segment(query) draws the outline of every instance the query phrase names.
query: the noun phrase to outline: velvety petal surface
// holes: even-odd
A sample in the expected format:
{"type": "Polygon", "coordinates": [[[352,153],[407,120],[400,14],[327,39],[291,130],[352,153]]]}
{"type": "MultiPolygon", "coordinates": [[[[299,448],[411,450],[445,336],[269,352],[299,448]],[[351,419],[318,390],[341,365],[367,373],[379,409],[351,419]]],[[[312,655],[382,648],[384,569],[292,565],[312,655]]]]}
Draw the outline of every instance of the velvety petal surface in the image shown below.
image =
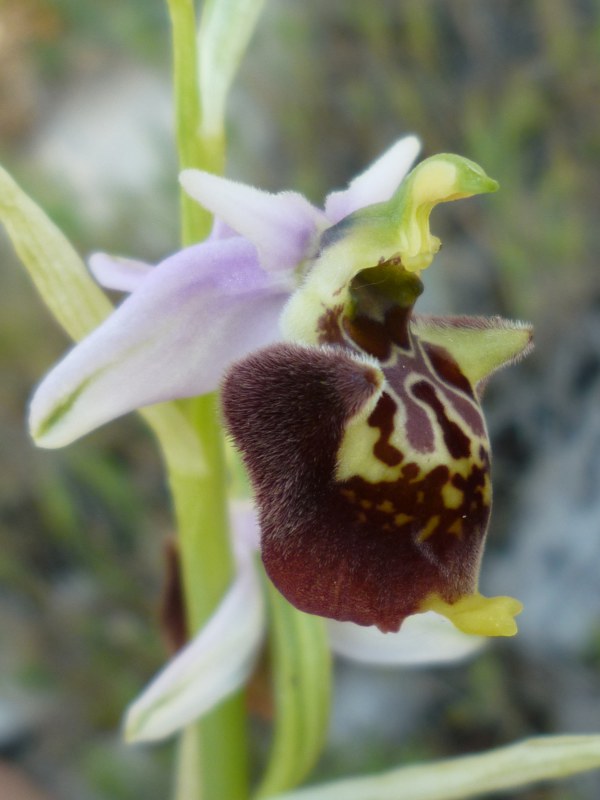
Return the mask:
{"type": "Polygon", "coordinates": [[[215,389],[224,369],[236,358],[278,338],[278,320],[282,306],[290,290],[289,277],[284,274],[270,275],[260,268],[254,247],[240,237],[217,241],[210,241],[179,252],[153,269],[142,283],[103,324],[71,351],[45,378],[32,400],[30,422],[33,435],[40,446],[53,447],[65,445],[107,421],[134,409],[165,400],[201,394],[215,389]]]}
{"type": "Polygon", "coordinates": [[[329,220],[335,223],[355,211],[369,205],[389,200],[410,169],[420,150],[420,140],[413,135],[404,137],[397,141],[367,169],[353,180],[345,190],[334,192],[328,195],[325,206],[325,212],[329,220]]]}
{"type": "Polygon", "coordinates": [[[108,289],[127,292],[132,292],[138,288],[153,268],[150,264],[138,260],[110,255],[105,253],[95,253],[88,260],[89,269],[98,283],[108,289]]]}
{"type": "MultiPolygon", "coordinates": [[[[331,647],[339,655],[364,664],[384,666],[420,666],[450,663],[477,654],[487,640],[483,637],[463,634],[446,618],[434,612],[427,612],[407,618],[399,632],[384,634],[373,626],[365,627],[349,622],[339,622],[335,620],[327,620],[327,630],[331,647]]],[[[237,558],[242,560],[258,550],[260,532],[256,509],[250,501],[236,501],[232,507],[232,518],[234,533],[234,545],[237,558]]]]}
{"type": "Polygon", "coordinates": [[[489,508],[489,497],[484,425],[468,386],[453,388],[453,365],[441,361],[435,374],[417,342],[385,360],[385,365],[359,357],[347,349],[277,344],[254,353],[234,365],[223,382],[222,398],[225,421],[244,458],[255,490],[260,514],[262,556],[268,576],[289,601],[303,611],[367,626],[376,625],[383,631],[397,631],[405,618],[419,611],[439,609],[421,607],[431,596],[439,595],[450,603],[473,592],[489,508]],[[441,399],[447,390],[460,408],[448,416],[441,399]]]}
{"type": "Polygon", "coordinates": [[[434,346],[442,347],[454,358],[469,381],[479,389],[496,370],[516,362],[527,355],[533,349],[533,330],[531,325],[518,321],[510,321],[497,316],[491,317],[439,317],[415,315],[411,324],[414,333],[434,346]]]}
{"type": "MultiPolygon", "coordinates": [[[[383,372],[375,360],[357,356],[340,348],[318,348],[287,344],[277,344],[254,353],[232,366],[223,384],[222,397],[226,425],[242,453],[253,484],[260,513],[262,559],[269,577],[291,604],[308,613],[397,631],[404,617],[416,612],[429,593],[472,584],[472,569],[479,556],[467,537],[445,532],[463,512],[457,507],[447,519],[442,516],[442,489],[449,475],[445,468],[420,476],[418,467],[398,452],[390,441],[392,404],[383,372]],[[378,468],[379,460],[363,450],[366,446],[395,467],[381,465],[384,476],[391,472],[391,480],[339,478],[339,469],[349,465],[352,457],[341,446],[347,440],[358,460],[356,467],[378,468]],[[443,523],[438,539],[431,540],[430,516],[439,514],[434,524],[443,523]],[[357,434],[351,443],[346,436],[349,429],[357,434]]],[[[470,512],[480,542],[479,508],[470,512]]],[[[424,463],[434,460],[426,452],[424,463]]]]}
{"type": "Polygon", "coordinates": [[[383,666],[417,666],[441,664],[461,660],[477,653],[486,641],[483,637],[467,635],[461,632],[446,618],[434,612],[427,612],[408,617],[404,622],[400,631],[396,633],[383,633],[375,627],[365,627],[356,625],[350,622],[338,622],[334,620],[328,620],[327,625],[331,646],[337,654],[362,663],[383,666]]]}
{"type": "Polygon", "coordinates": [[[307,201],[302,195],[294,192],[284,192],[273,194],[215,175],[198,170],[184,170],[179,177],[185,191],[227,225],[256,246],[262,267],[270,272],[296,268],[301,262],[315,254],[319,236],[328,224],[324,214],[307,201]]]}
{"type": "Polygon", "coordinates": [[[200,717],[245,683],[254,665],[263,637],[265,622],[265,608],[257,571],[250,555],[246,553],[238,563],[239,567],[235,582],[217,610],[203,629],[166,667],[151,683],[143,693],[128,709],[125,720],[125,735],[128,742],[153,741],[167,737],[200,717]]]}

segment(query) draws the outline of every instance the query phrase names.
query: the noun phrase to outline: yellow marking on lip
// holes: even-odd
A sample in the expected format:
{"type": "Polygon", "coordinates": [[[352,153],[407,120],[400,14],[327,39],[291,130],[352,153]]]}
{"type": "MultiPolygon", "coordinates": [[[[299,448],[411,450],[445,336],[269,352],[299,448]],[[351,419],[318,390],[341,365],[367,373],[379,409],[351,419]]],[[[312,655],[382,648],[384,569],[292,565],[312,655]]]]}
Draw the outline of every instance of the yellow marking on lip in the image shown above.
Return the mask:
{"type": "MultiPolygon", "coordinates": [[[[387,443],[410,457],[410,465],[417,466],[418,474],[410,478],[403,477],[404,471],[409,464],[404,460],[392,467],[383,462],[374,454],[374,450],[381,437],[381,428],[368,425],[367,421],[375,404],[369,405],[347,423],[337,455],[336,480],[342,482],[358,477],[371,484],[394,483],[399,480],[406,480],[413,485],[439,465],[447,466],[451,475],[459,475],[467,480],[474,466],[485,467],[483,462],[477,455],[454,459],[448,455],[440,458],[445,449],[440,426],[434,419],[430,418],[435,437],[435,448],[426,452],[415,451],[407,438],[405,408],[391,387],[387,385],[386,390],[397,402],[398,407],[394,416],[394,427],[387,443]]],[[[443,496],[446,507],[452,509],[457,508],[463,499],[456,487],[450,485],[443,496]]],[[[473,454],[478,452],[480,445],[488,449],[487,439],[469,434],[473,454]]],[[[450,415],[451,420],[465,431],[465,422],[453,411],[450,415]]],[[[416,500],[420,504],[425,501],[424,492],[418,492],[416,500]]],[[[490,494],[486,486],[482,497],[487,501],[490,494]]]]}
{"type": "Polygon", "coordinates": [[[390,513],[390,514],[394,512],[395,508],[393,504],[390,500],[386,500],[376,506],[376,510],[380,511],[384,513],[390,513]]]}
{"type": "Polygon", "coordinates": [[[417,542],[421,543],[427,540],[434,532],[440,521],[440,515],[436,515],[430,518],[426,526],[422,529],[417,538],[417,542]]]}
{"type": "MultiPolygon", "coordinates": [[[[369,426],[367,422],[367,414],[362,417],[356,417],[347,423],[342,442],[338,451],[336,477],[340,482],[356,476],[360,477],[369,483],[375,484],[385,481],[394,482],[400,477],[401,466],[390,467],[376,457],[373,451],[381,435],[380,428],[369,426]]],[[[395,446],[398,444],[392,435],[391,443],[395,446]]]]}
{"type": "Polygon", "coordinates": [[[463,524],[461,519],[457,519],[448,529],[447,532],[450,534],[456,535],[458,539],[462,538],[463,530],[463,524]]]}
{"type": "Polygon", "coordinates": [[[484,504],[490,505],[492,496],[492,488],[491,481],[488,473],[484,474],[484,482],[483,486],[478,487],[477,491],[480,495],[484,504]]]}
{"type": "Polygon", "coordinates": [[[442,488],[442,496],[445,507],[449,509],[455,509],[459,508],[464,499],[464,493],[450,482],[446,482],[442,488]]]}
{"type": "MultiPolygon", "coordinates": [[[[414,516],[411,516],[403,513],[399,513],[394,516],[394,522],[396,526],[400,526],[410,522],[414,520],[414,516]]],[[[437,519],[439,520],[439,516],[437,519]]]]}
{"type": "Polygon", "coordinates": [[[465,595],[452,604],[447,602],[437,595],[433,594],[426,598],[420,607],[420,611],[434,611],[448,618],[457,628],[465,633],[486,636],[513,636],[517,631],[517,626],[513,618],[522,611],[523,606],[518,600],[505,596],[500,596],[488,598],[476,592],[472,594],[465,595]]]}

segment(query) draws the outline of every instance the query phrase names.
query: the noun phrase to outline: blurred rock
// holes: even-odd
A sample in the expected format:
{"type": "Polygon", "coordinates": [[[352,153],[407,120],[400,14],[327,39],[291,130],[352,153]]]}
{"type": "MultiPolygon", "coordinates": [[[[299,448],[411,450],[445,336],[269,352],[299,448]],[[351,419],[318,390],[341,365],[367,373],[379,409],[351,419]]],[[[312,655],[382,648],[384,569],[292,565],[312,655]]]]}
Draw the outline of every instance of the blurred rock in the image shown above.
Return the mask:
{"type": "Polygon", "coordinates": [[[489,587],[492,591],[513,594],[523,601],[525,609],[520,619],[519,647],[542,651],[554,650],[582,654],[600,625],[600,582],[597,577],[600,561],[600,307],[581,314],[576,325],[555,340],[553,349],[543,354],[546,370],[535,388],[535,403],[529,403],[537,418],[529,421],[537,434],[539,447],[529,468],[521,469],[515,464],[514,479],[519,482],[518,500],[513,512],[513,527],[507,552],[491,570],[489,587]]]}
{"type": "Polygon", "coordinates": [[[80,72],[59,98],[39,129],[32,144],[32,154],[43,170],[69,184],[77,200],[83,204],[90,215],[104,222],[112,216],[111,197],[116,191],[142,195],[161,171],[160,144],[171,140],[170,90],[166,77],[157,75],[136,65],[122,62],[80,72]]]}

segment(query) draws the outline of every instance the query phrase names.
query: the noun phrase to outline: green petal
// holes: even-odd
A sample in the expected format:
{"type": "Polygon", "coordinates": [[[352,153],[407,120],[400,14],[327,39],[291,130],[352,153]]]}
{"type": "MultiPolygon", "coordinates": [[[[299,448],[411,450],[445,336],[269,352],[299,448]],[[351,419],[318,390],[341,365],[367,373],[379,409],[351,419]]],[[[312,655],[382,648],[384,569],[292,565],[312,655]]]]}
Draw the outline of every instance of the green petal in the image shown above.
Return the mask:
{"type": "Polygon", "coordinates": [[[413,318],[411,325],[413,332],[424,341],[443,347],[452,355],[471,384],[476,386],[486,379],[497,370],[514,362],[527,355],[533,347],[533,331],[531,326],[522,322],[513,322],[497,317],[430,317],[417,315],[413,318]]]}
{"type": "Polygon", "coordinates": [[[310,772],[322,750],[329,719],[331,676],[331,659],[324,619],[300,612],[288,603],[270,582],[266,581],[269,599],[271,647],[276,711],[274,738],[267,768],[256,794],[257,798],[270,797],[275,793],[296,786],[310,772]]]}
{"type": "Polygon", "coordinates": [[[477,755],[411,766],[368,777],[344,780],[276,796],[273,800],[379,800],[398,800],[403,797],[412,800],[465,800],[552,779],[558,779],[600,767],[600,735],[574,735],[535,738],[477,755]]]}

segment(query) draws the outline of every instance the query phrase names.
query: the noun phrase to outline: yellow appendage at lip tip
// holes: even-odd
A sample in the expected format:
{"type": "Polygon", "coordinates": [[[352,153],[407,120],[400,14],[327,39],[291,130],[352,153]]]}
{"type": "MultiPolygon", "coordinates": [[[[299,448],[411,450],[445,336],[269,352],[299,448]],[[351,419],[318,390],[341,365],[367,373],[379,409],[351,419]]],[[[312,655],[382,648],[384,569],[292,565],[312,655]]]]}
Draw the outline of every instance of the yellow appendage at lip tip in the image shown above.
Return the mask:
{"type": "Polygon", "coordinates": [[[506,596],[488,598],[478,593],[464,596],[454,603],[448,603],[436,595],[429,596],[420,607],[420,611],[434,611],[446,617],[460,630],[465,633],[490,637],[497,636],[514,636],[517,632],[517,626],[514,617],[522,611],[523,605],[516,599],[506,596]]]}

